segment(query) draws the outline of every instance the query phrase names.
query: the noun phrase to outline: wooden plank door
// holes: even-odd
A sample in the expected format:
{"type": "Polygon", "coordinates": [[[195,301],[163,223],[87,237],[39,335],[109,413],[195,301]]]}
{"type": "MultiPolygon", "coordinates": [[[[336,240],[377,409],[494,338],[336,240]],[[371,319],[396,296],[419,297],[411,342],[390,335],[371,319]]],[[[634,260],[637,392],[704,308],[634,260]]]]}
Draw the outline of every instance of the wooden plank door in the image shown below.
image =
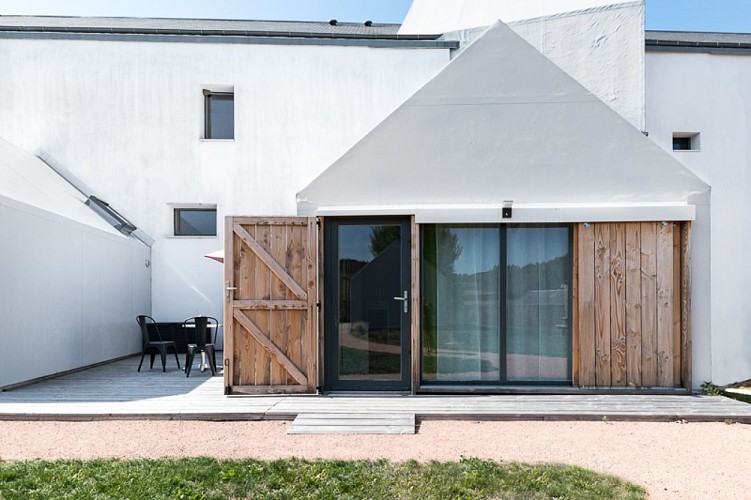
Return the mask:
{"type": "Polygon", "coordinates": [[[306,217],[227,217],[225,223],[225,245],[224,384],[226,394],[303,393],[315,392],[317,376],[317,333],[318,233],[315,219],[306,217]]]}

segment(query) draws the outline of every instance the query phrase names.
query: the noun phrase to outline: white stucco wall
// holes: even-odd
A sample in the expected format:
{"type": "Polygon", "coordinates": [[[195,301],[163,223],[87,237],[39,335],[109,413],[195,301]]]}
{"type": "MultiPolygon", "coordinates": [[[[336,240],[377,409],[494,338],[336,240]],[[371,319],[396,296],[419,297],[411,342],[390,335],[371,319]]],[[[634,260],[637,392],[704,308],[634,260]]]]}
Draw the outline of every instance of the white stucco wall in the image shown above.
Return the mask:
{"type": "Polygon", "coordinates": [[[411,7],[400,29],[400,34],[441,33],[475,27],[486,26],[499,19],[507,24],[514,21],[610,5],[635,3],[633,0],[518,0],[413,0],[411,7]]]}
{"type": "Polygon", "coordinates": [[[134,239],[112,234],[5,197],[0,196],[0,225],[3,229],[3,248],[0,263],[0,315],[3,319],[3,326],[0,330],[0,343],[3,347],[0,365],[0,387],[140,352],[140,335],[134,316],[150,311],[150,273],[145,263],[150,257],[149,249],[134,239]]]}
{"type": "MultiPolygon", "coordinates": [[[[748,257],[748,249],[751,244],[751,126],[751,114],[751,56],[722,54],[661,52],[646,52],[647,128],[652,138],[712,186],[711,229],[711,279],[693,280],[696,293],[711,294],[711,342],[694,342],[695,382],[711,381],[719,385],[747,379],[751,376],[751,310],[747,303],[746,285],[751,282],[751,268],[748,257]],[[701,152],[672,152],[672,132],[700,132],[701,152]]],[[[695,240],[695,246],[707,243],[695,240]]],[[[702,303],[696,297],[693,304],[702,303]]],[[[695,260],[702,257],[695,253],[695,260]]]]}
{"type": "Polygon", "coordinates": [[[0,40],[0,94],[0,135],[30,152],[42,148],[153,238],[153,314],[159,321],[179,321],[198,313],[222,318],[222,266],[201,256],[223,247],[223,216],[228,215],[284,215],[296,213],[295,194],[445,65],[449,59],[449,49],[370,48],[366,47],[29,40],[0,40]],[[228,142],[202,141],[204,86],[234,85],[235,97],[235,140],[228,142]],[[173,238],[171,203],[216,203],[219,217],[217,238],[173,238]]]}
{"type": "Polygon", "coordinates": [[[437,2],[416,0],[411,9],[400,31],[407,33],[447,33],[446,37],[471,41],[484,31],[484,27],[499,19],[509,25],[513,30],[640,130],[644,130],[644,6],[642,1],[617,2],[596,0],[532,1],[441,0],[437,2]],[[440,3],[445,8],[438,8],[434,3],[440,3]]]}

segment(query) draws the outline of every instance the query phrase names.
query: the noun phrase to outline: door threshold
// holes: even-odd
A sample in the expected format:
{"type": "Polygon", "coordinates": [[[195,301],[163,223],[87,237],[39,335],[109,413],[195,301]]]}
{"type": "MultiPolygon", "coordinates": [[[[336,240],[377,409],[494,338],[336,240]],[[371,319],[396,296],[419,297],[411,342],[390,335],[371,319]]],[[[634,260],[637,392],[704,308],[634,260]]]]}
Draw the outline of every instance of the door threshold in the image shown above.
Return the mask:
{"type": "Polygon", "coordinates": [[[478,385],[425,385],[418,387],[417,395],[450,395],[454,396],[491,395],[602,395],[625,394],[656,395],[688,395],[692,392],[684,388],[645,388],[623,387],[583,387],[563,385],[506,386],[478,385]]]}
{"type": "Polygon", "coordinates": [[[339,396],[346,397],[397,397],[410,396],[412,392],[408,391],[353,391],[355,390],[344,391],[338,390],[340,391],[322,391],[320,395],[335,397],[339,396]]]}

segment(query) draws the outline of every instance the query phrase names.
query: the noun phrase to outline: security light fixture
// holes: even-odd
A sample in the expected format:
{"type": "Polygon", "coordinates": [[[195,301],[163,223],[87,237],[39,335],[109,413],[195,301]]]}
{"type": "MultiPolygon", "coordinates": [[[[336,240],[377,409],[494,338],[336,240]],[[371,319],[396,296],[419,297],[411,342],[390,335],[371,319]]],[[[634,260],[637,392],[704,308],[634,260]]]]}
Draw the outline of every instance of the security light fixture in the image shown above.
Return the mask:
{"type": "Polygon", "coordinates": [[[504,201],[502,209],[502,218],[505,219],[511,219],[512,217],[512,201],[504,201]]]}

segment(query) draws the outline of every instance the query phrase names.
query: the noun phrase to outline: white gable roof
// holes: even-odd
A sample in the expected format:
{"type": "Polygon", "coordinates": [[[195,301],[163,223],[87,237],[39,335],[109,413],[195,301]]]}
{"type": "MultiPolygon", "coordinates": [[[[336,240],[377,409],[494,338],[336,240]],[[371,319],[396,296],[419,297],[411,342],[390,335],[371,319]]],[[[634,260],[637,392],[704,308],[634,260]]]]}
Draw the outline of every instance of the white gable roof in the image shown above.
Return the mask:
{"type": "Polygon", "coordinates": [[[562,216],[559,211],[577,207],[576,217],[585,217],[589,206],[594,221],[604,207],[635,208],[628,217],[625,213],[608,216],[617,220],[691,218],[691,210],[675,210],[709,191],[710,187],[501,22],[497,22],[436,76],[297,195],[300,214],[417,213],[421,211],[500,207],[505,200],[513,200],[515,207],[533,207],[559,210],[558,215],[544,215],[540,220],[564,220],[574,215],[562,216]],[[644,207],[671,207],[646,214],[644,207]]]}
{"type": "Polygon", "coordinates": [[[54,214],[101,231],[124,238],[124,236],[107,223],[85,204],[86,197],[73,187],[38,158],[21,150],[7,141],[0,139],[0,204],[8,204],[15,207],[26,206],[54,214]]]}

